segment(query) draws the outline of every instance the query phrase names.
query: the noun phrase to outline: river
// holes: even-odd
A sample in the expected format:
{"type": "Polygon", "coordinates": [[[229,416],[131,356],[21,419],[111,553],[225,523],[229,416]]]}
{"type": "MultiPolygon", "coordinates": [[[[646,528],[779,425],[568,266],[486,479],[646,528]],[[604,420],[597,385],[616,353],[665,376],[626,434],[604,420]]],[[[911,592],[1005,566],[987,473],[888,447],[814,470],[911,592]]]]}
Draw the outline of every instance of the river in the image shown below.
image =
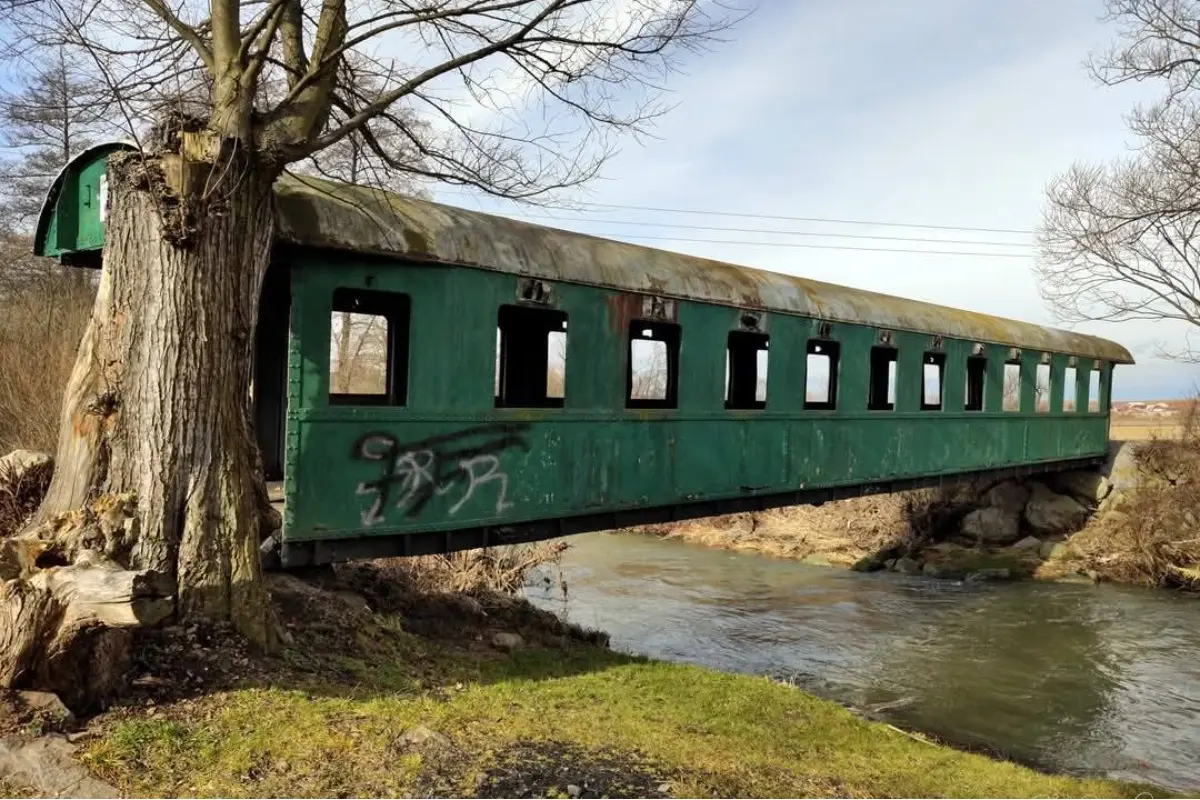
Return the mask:
{"type": "Polygon", "coordinates": [[[1200,599],[1168,592],[1122,587],[1032,582],[966,584],[885,573],[865,574],[748,554],[738,554],[641,535],[604,533],[571,537],[561,567],[567,590],[543,582],[526,590],[532,602],[583,625],[608,631],[614,649],[724,670],[789,678],[808,691],[861,708],[884,708],[881,715],[900,726],[930,733],[961,745],[983,746],[1024,762],[1057,771],[1147,781],[1180,791],[1200,791],[1200,599]]]}

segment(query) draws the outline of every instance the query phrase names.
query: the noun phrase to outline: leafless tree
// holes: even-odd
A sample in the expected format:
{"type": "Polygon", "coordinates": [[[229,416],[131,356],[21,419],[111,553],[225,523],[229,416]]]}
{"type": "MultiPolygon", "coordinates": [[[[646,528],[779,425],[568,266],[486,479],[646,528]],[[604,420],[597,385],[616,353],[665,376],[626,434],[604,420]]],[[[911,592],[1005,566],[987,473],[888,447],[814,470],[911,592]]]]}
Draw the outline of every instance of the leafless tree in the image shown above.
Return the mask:
{"type": "Polygon", "coordinates": [[[65,396],[54,478],[34,524],[19,540],[20,546],[57,553],[55,571],[38,568],[43,559],[0,585],[0,685],[33,679],[81,704],[95,698],[117,680],[129,639],[119,627],[165,620],[229,620],[253,642],[272,648],[277,636],[259,567],[259,543],[272,519],[248,417],[251,354],[260,292],[274,238],[272,187],[280,172],[356,135],[379,165],[398,175],[468,186],[509,198],[540,199],[593,178],[620,134],[637,134],[664,111],[660,91],[681,52],[701,49],[734,22],[736,14],[712,0],[45,0],[13,8],[0,32],[9,58],[26,58],[43,48],[61,48],[98,78],[139,152],[109,158],[104,268],[95,309],[65,396]],[[131,525],[99,551],[81,544],[79,530],[68,533],[36,522],[81,507],[97,496],[135,497],[131,525]]]}
{"type": "Polygon", "coordinates": [[[631,400],[662,400],[666,398],[669,386],[669,374],[667,345],[661,341],[641,339],[633,339],[631,347],[630,359],[631,381],[631,400]]]}
{"type": "Polygon", "coordinates": [[[102,93],[95,79],[82,75],[63,48],[56,48],[44,57],[24,60],[22,86],[15,92],[0,96],[0,143],[17,156],[0,162],[0,228],[12,233],[27,230],[36,217],[51,181],[68,161],[89,145],[93,137],[104,130],[102,93]]]}
{"type": "MultiPolygon", "coordinates": [[[[1062,319],[1068,321],[1177,320],[1193,326],[1200,324],[1200,111],[1200,4],[1198,0],[1107,0],[1107,19],[1117,27],[1118,39],[1111,49],[1089,60],[1091,75],[1104,86],[1151,81],[1163,86],[1163,96],[1150,106],[1135,108],[1126,121],[1138,144],[1132,155],[1106,164],[1077,164],[1051,182],[1039,240],[1041,255],[1037,269],[1043,296],[1062,319]]],[[[1188,346],[1164,351],[1166,356],[1191,361],[1200,359],[1200,350],[1188,346]]]]}

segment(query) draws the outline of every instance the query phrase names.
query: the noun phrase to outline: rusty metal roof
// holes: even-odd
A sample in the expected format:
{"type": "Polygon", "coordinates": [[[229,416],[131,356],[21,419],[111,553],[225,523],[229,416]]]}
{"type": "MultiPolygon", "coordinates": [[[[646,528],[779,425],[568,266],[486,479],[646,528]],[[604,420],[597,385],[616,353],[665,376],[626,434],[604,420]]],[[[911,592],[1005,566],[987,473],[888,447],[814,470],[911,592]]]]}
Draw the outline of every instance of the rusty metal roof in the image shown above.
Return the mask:
{"type": "Polygon", "coordinates": [[[288,174],[276,182],[281,239],[292,243],[481,268],[553,281],[566,281],[629,291],[787,313],[896,330],[906,330],[1043,351],[1050,351],[1120,363],[1134,363],[1125,347],[1105,339],[973,312],[571,232],[384,192],[380,190],[288,174]]]}

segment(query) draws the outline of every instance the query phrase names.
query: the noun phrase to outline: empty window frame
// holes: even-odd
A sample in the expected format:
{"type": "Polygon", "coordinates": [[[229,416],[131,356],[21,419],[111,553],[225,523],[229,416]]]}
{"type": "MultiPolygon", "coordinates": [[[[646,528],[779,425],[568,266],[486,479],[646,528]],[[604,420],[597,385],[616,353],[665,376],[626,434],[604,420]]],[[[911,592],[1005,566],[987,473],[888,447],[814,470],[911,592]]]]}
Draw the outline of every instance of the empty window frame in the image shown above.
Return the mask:
{"type": "Polygon", "coordinates": [[[805,400],[804,405],[805,410],[836,410],[840,346],[838,342],[826,340],[811,340],[807,343],[805,400]]]}
{"type": "Polygon", "coordinates": [[[928,352],[923,355],[922,376],[922,393],[921,410],[941,411],[943,404],[943,396],[945,365],[946,358],[944,353],[934,352],[928,352]]]}
{"type": "Polygon", "coordinates": [[[964,411],[984,411],[985,388],[987,371],[987,357],[982,355],[968,357],[966,367],[966,385],[964,411]]]}
{"type": "Polygon", "coordinates": [[[333,405],[406,405],[407,393],[411,300],[406,294],[338,287],[333,293],[330,336],[329,381],[329,403],[333,405]]]}
{"type": "Polygon", "coordinates": [[[630,324],[628,355],[626,375],[626,408],[667,409],[676,408],[678,399],[678,370],[681,333],[679,326],[671,323],[635,321],[630,324]]]}
{"type": "Polygon", "coordinates": [[[1035,413],[1045,413],[1050,411],[1052,382],[1051,371],[1051,365],[1047,362],[1042,362],[1037,365],[1035,375],[1035,413]]]}
{"type": "Polygon", "coordinates": [[[1062,410],[1068,412],[1073,412],[1077,410],[1077,386],[1078,374],[1076,366],[1066,366],[1064,373],[1064,380],[1063,403],[1062,410]]]}
{"type": "Polygon", "coordinates": [[[726,409],[763,409],[766,405],[766,390],[769,336],[765,334],[745,331],[731,331],[728,336],[726,364],[727,374],[725,404],[726,409]]]}
{"type": "Polygon", "coordinates": [[[895,348],[887,347],[872,347],[870,355],[869,390],[868,395],[868,411],[894,410],[897,352],[895,348]]]}
{"type": "Polygon", "coordinates": [[[499,308],[495,404],[497,408],[562,408],[565,388],[567,314],[558,310],[536,307],[506,305],[499,308]]]}
{"type": "Polygon", "coordinates": [[[1096,362],[1089,373],[1088,400],[1087,410],[1090,412],[1097,412],[1102,410],[1101,373],[1104,367],[1103,362],[1096,362]]]}
{"type": "Polygon", "coordinates": [[[1008,412],[1019,412],[1021,405],[1021,361],[1019,356],[1014,356],[1005,361],[1004,368],[1002,410],[1008,412]]]}

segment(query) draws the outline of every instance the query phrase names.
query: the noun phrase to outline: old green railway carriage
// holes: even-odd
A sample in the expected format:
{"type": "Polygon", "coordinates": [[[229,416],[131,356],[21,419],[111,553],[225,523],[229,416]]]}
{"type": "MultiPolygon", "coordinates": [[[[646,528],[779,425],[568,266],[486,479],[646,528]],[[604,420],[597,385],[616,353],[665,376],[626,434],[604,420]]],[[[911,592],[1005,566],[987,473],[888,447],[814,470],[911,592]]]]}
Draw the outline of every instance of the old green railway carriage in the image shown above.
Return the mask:
{"type": "MultiPolygon", "coordinates": [[[[255,421],[267,471],[281,495],[284,523],[274,549],[286,567],[370,555],[435,552],[653,521],[806,502],[937,483],[953,475],[1033,473],[1096,462],[1106,456],[1112,366],[1133,363],[1127,349],[1103,339],[578,234],[317,179],[286,176],[277,183],[278,244],[262,297],[254,383],[255,421]],[[387,357],[369,384],[340,391],[331,382],[331,333],[345,312],[370,320],[383,335],[387,357]],[[554,351],[565,339],[565,382],[547,379],[554,351]]],[[[103,235],[105,158],[121,145],[104,145],[79,156],[55,182],[38,227],[37,252],[83,266],[99,266],[103,235]]]]}

